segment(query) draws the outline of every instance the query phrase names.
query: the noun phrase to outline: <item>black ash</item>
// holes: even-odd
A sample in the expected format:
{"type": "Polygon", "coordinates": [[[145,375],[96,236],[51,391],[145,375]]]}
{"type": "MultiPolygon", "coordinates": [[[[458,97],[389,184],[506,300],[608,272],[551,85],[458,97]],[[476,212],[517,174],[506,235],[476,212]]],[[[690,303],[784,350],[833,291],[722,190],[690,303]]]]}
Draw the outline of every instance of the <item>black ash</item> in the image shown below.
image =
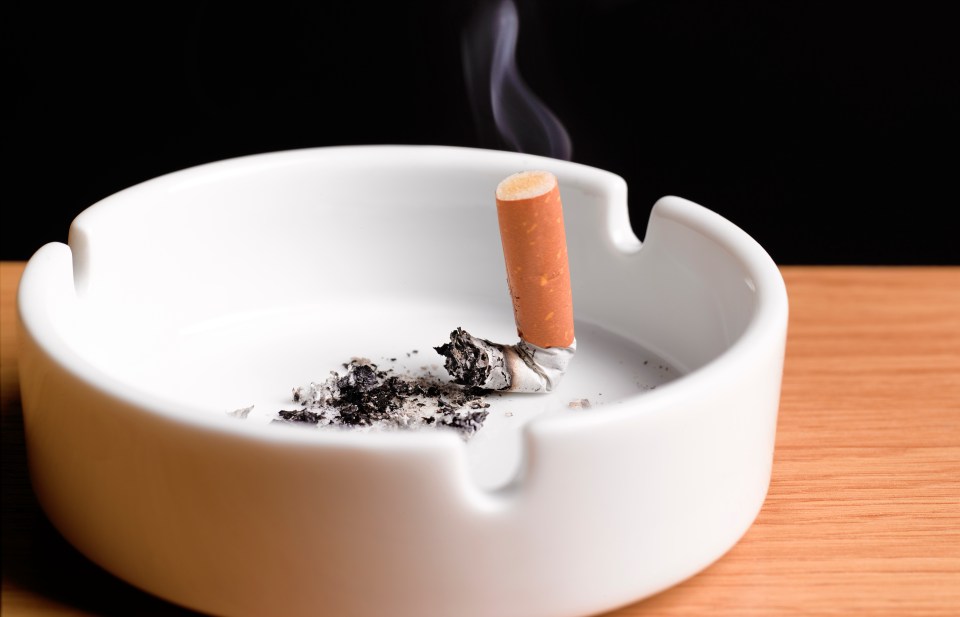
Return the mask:
{"type": "Polygon", "coordinates": [[[393,369],[383,370],[369,360],[357,358],[344,365],[345,373],[332,372],[326,380],[293,389],[293,400],[301,406],[296,410],[282,410],[273,422],[368,429],[413,429],[429,426],[457,430],[465,440],[473,435],[482,425],[489,413],[483,390],[444,382],[430,376],[415,376],[396,374],[393,369]]]}

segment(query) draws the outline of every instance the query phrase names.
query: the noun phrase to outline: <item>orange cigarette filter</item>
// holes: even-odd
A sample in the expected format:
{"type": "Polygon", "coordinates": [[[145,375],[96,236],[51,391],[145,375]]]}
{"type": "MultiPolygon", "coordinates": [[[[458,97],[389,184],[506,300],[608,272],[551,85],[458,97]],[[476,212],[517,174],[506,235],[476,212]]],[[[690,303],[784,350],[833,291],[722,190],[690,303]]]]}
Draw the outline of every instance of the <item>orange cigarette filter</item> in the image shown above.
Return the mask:
{"type": "Polygon", "coordinates": [[[497,186],[496,195],[498,217],[509,288],[513,303],[515,319],[520,338],[539,347],[570,347],[574,341],[573,307],[562,204],[557,178],[551,172],[535,170],[519,172],[506,178],[497,186]]]}

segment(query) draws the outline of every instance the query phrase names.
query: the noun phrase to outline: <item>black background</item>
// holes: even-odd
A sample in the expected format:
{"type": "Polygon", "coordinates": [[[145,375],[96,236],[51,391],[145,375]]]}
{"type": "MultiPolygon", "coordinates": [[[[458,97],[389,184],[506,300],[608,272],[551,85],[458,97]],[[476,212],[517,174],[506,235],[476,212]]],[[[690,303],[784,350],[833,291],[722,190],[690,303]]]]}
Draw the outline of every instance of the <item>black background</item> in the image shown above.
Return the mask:
{"type": "MultiPolygon", "coordinates": [[[[718,212],[752,234],[780,264],[960,264],[960,244],[951,213],[957,210],[960,44],[949,2],[730,3],[657,0],[517,0],[520,23],[518,66],[528,85],[565,125],[573,142],[572,160],[612,171],[627,179],[633,226],[642,239],[650,206],[663,194],[681,195],[718,212]]],[[[258,5],[229,2],[126,3],[125,9],[78,2],[61,7],[38,3],[8,3],[2,25],[4,53],[3,201],[1,259],[26,259],[46,241],[65,241],[70,221],[84,208],[115,191],[166,172],[237,155],[304,147],[352,144],[435,144],[503,148],[474,120],[464,78],[460,36],[479,2],[422,1],[333,3],[279,0],[258,5]]]]}

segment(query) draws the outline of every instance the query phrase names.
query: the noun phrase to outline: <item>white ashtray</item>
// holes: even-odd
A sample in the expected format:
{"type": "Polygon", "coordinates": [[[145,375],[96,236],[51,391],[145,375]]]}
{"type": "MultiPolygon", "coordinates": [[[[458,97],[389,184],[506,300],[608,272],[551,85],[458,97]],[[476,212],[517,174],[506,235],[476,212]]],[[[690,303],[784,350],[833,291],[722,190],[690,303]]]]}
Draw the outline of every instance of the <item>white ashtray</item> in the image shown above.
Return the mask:
{"type": "Polygon", "coordinates": [[[31,258],[22,277],[17,304],[23,328],[19,371],[32,482],[42,507],[58,530],[90,560],[139,588],[191,609],[229,617],[331,615],[421,617],[572,617],[597,613],[642,599],[697,573],[731,549],[759,513],[770,481],[789,304],[779,269],[760,245],[735,225],[706,208],[673,196],[654,204],[642,248],[628,224],[625,181],[614,174],[574,163],[508,152],[432,146],[360,146],[310,149],[251,156],[199,166],[142,183],[99,202],[74,220],[68,245],[50,242],[31,258]],[[500,179],[527,168],[550,170],[561,183],[576,318],[577,354],[559,387],[548,394],[491,394],[485,424],[468,440],[449,430],[352,431],[290,426],[269,421],[275,410],[292,409],[291,388],[324,378],[357,355],[398,372],[443,374],[443,360],[434,350],[456,326],[497,342],[517,340],[492,195],[500,179]],[[251,405],[255,408],[245,420],[228,413],[251,405]]]}

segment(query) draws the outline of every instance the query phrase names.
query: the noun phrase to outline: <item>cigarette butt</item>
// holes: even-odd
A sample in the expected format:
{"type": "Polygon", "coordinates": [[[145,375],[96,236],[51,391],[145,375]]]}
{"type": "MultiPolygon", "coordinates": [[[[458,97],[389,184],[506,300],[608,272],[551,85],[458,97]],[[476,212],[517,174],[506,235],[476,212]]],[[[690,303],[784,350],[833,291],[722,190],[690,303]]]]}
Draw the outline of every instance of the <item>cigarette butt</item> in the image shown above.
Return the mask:
{"type": "Polygon", "coordinates": [[[496,192],[497,209],[508,282],[520,341],[514,345],[503,345],[473,336],[461,328],[451,331],[450,342],[433,348],[446,359],[444,365],[455,383],[471,387],[512,392],[551,392],[556,388],[576,350],[571,290],[562,207],[557,178],[548,171],[523,171],[505,178],[498,186],[496,192]]]}
{"type": "Polygon", "coordinates": [[[557,178],[548,171],[533,170],[516,173],[501,181],[496,190],[497,209],[508,284],[513,303],[515,320],[520,338],[539,347],[570,347],[574,341],[573,308],[562,205],[557,178]]]}

